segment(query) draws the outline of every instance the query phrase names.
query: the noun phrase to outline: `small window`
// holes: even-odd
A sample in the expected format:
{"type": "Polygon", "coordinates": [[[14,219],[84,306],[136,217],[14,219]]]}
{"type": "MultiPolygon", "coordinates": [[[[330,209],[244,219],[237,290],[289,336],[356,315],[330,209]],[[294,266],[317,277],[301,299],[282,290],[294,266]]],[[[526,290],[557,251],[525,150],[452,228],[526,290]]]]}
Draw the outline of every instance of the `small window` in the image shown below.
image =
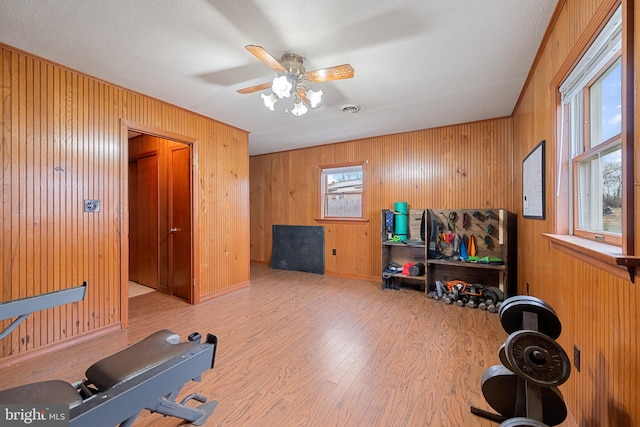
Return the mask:
{"type": "Polygon", "coordinates": [[[364,173],[362,164],[351,164],[342,166],[320,167],[320,192],[321,196],[320,209],[320,219],[363,219],[364,205],[364,173]]]}
{"type": "Polygon", "coordinates": [[[569,187],[572,196],[569,200],[569,229],[571,234],[581,237],[621,246],[623,217],[622,205],[622,150],[622,111],[621,8],[618,8],[586,53],[560,86],[562,108],[560,110],[564,117],[560,122],[567,129],[561,129],[560,134],[568,144],[570,160],[566,164],[569,169],[569,187]]]}

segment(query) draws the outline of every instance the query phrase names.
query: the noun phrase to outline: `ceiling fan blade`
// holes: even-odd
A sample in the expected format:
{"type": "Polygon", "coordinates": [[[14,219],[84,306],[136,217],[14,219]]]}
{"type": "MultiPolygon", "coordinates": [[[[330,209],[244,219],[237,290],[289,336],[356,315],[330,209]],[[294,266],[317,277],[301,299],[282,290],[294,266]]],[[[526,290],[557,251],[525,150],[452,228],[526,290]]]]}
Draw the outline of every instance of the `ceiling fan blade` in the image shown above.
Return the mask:
{"type": "Polygon", "coordinates": [[[287,71],[283,65],[269,54],[265,49],[260,46],[248,45],[244,47],[261,61],[274,70],[278,72],[284,73],[287,71]]]}
{"type": "Polygon", "coordinates": [[[354,75],[354,69],[348,64],[344,64],[338,66],[310,71],[306,73],[307,78],[312,82],[323,82],[335,80],[346,79],[352,78],[354,75]]]}
{"type": "Polygon", "coordinates": [[[271,88],[273,83],[271,82],[267,82],[269,83],[265,83],[258,85],[237,90],[238,93],[243,94],[247,94],[252,93],[271,88]]]}

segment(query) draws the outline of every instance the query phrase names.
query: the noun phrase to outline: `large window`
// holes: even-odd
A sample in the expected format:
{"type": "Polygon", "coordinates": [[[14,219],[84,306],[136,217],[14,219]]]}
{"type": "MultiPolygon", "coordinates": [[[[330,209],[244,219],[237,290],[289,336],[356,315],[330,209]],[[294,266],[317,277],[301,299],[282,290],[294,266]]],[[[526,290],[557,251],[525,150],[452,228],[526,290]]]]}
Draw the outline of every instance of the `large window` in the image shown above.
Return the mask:
{"type": "Polygon", "coordinates": [[[348,165],[327,167],[320,166],[320,184],[321,200],[320,205],[321,219],[363,219],[364,203],[364,195],[363,191],[364,185],[364,173],[362,164],[352,164],[348,165]]]}
{"type": "Polygon", "coordinates": [[[567,144],[569,161],[564,163],[568,169],[569,191],[568,211],[569,233],[577,236],[621,246],[624,214],[623,210],[622,131],[622,63],[621,59],[622,43],[622,13],[619,7],[583,56],[560,86],[562,119],[560,133],[563,143],[567,144]]]}

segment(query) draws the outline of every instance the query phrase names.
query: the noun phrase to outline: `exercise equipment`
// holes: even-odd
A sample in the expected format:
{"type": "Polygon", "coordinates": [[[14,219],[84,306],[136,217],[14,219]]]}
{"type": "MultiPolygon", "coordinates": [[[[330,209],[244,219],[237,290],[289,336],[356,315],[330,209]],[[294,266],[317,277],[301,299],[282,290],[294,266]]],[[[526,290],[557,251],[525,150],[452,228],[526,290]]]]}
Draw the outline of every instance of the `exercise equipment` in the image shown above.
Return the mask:
{"type": "Polygon", "coordinates": [[[562,385],[570,376],[570,361],[566,353],[555,340],[539,332],[531,330],[521,330],[511,334],[505,342],[505,356],[508,362],[508,366],[518,375],[543,387],[550,387],[562,385]]]}
{"type": "Polygon", "coordinates": [[[400,237],[400,241],[403,241],[407,239],[408,231],[408,202],[395,202],[394,205],[394,234],[400,237]]]}
{"type": "Polygon", "coordinates": [[[425,264],[423,263],[414,263],[416,264],[412,264],[409,268],[409,275],[412,276],[417,276],[424,275],[425,273],[425,264]]]}
{"type": "Polygon", "coordinates": [[[387,240],[391,240],[393,236],[394,215],[393,211],[386,211],[385,216],[385,231],[387,235],[387,240]]]}
{"type": "Polygon", "coordinates": [[[86,294],[87,283],[86,281],[80,286],[66,289],[0,303],[0,320],[10,319],[16,317],[0,334],[0,339],[4,339],[8,335],[27,318],[30,314],[53,307],[83,300],[86,294]]]}
{"type": "Polygon", "coordinates": [[[502,423],[500,427],[532,426],[530,427],[553,426],[563,423],[567,415],[567,409],[558,386],[567,381],[570,375],[571,367],[570,361],[564,349],[555,341],[561,333],[561,323],[552,307],[538,298],[527,296],[515,296],[505,300],[498,309],[501,323],[509,335],[507,339],[499,348],[498,353],[501,364],[490,367],[483,373],[481,381],[482,394],[487,402],[499,414],[494,414],[472,407],[473,414],[502,423]]]}
{"type": "MultiPolygon", "coordinates": [[[[481,389],[484,397],[488,404],[501,415],[509,419],[526,413],[526,400],[521,398],[526,392],[526,385],[519,377],[519,376],[502,365],[495,365],[485,370],[482,376],[481,383],[481,389]]],[[[555,387],[549,388],[541,388],[540,399],[542,406],[546,409],[543,414],[543,419],[544,425],[553,426],[560,424],[567,417],[567,410],[561,392],[555,387]]]]}
{"type": "Polygon", "coordinates": [[[560,336],[562,328],[561,323],[552,307],[541,299],[535,297],[522,295],[512,297],[505,301],[500,308],[499,313],[501,323],[506,332],[510,334],[518,330],[522,329],[523,316],[526,311],[537,315],[537,330],[550,337],[555,340],[560,336]]]}
{"type": "Polygon", "coordinates": [[[73,384],[57,380],[34,383],[0,391],[0,403],[11,404],[69,404],[69,425],[73,427],[88,426],[96,427],[131,426],[141,411],[145,409],[165,415],[178,418],[194,425],[203,425],[217,405],[216,401],[207,402],[207,398],[199,394],[188,395],[179,402],[175,400],[184,384],[190,381],[200,381],[201,374],[214,366],[218,338],[208,333],[205,342],[201,343],[201,335],[195,331],[186,342],[180,342],[180,336],[168,330],[160,330],[135,344],[95,363],[86,370],[86,379],[73,384]],[[199,406],[186,406],[189,401],[200,402],[199,406]]]}
{"type": "Polygon", "coordinates": [[[515,417],[507,420],[501,423],[500,427],[546,427],[546,424],[530,418],[526,417],[515,417]]]}

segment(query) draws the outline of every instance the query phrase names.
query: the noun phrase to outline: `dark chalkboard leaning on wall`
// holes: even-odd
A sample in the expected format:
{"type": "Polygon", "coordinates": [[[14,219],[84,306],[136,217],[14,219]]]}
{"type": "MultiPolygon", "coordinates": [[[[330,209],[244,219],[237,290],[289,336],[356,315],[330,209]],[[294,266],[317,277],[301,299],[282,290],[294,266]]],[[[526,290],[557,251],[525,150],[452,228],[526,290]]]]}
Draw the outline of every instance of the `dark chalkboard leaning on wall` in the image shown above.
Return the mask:
{"type": "Polygon", "coordinates": [[[270,264],[271,268],[289,270],[308,272],[319,274],[324,274],[324,227],[320,226],[304,226],[272,225],[272,256],[270,264]]]}

